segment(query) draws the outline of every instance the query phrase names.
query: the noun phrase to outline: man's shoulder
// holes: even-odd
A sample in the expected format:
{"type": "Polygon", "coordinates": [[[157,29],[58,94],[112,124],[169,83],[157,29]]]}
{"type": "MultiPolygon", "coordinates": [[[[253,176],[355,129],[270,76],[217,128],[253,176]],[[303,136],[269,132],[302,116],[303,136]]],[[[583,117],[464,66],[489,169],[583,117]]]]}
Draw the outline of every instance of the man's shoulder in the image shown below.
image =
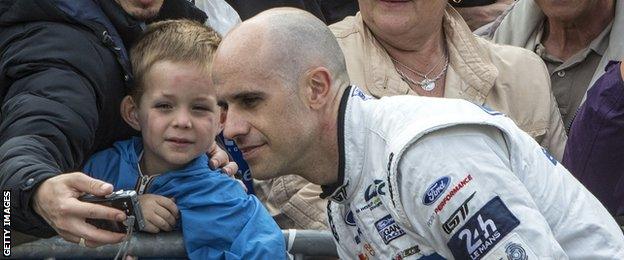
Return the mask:
{"type": "Polygon", "coordinates": [[[7,49],[15,48],[14,53],[24,56],[43,57],[69,58],[76,55],[83,59],[88,55],[95,55],[95,53],[103,53],[105,47],[100,44],[100,39],[92,32],[85,28],[75,24],[59,22],[54,22],[41,21],[37,22],[30,22],[23,24],[3,28],[4,32],[1,34],[4,39],[0,41],[0,45],[5,45],[7,49]]]}
{"type": "Polygon", "coordinates": [[[491,60],[497,68],[504,67],[508,68],[520,66],[524,69],[530,69],[534,71],[542,71],[546,70],[543,60],[536,54],[532,51],[516,46],[497,44],[480,37],[476,37],[477,41],[487,52],[491,60]]]}

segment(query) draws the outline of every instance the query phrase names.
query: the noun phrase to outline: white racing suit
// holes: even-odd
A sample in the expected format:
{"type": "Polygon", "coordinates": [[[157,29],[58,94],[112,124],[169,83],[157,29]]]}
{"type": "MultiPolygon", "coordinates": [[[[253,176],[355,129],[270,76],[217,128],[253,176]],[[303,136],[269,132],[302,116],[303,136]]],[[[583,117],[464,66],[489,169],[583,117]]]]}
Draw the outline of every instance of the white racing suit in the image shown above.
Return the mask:
{"type": "Polygon", "coordinates": [[[600,202],[545,150],[540,147],[531,137],[517,128],[511,120],[501,114],[462,100],[401,96],[389,97],[376,100],[364,95],[357,87],[349,87],[341,102],[339,117],[339,133],[340,167],[339,182],[331,187],[325,185],[323,196],[329,196],[328,220],[338,246],[339,256],[344,259],[595,259],[624,259],[624,237],[619,227],[600,202]]]}

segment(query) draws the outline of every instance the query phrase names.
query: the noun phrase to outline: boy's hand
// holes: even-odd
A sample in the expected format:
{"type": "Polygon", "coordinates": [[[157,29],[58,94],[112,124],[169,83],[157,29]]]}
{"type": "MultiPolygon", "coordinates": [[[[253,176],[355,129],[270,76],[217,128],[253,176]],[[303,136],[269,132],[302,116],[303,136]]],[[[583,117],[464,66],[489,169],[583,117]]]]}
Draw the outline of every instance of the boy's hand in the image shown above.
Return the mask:
{"type": "Polygon", "coordinates": [[[179,217],[179,213],[176,205],[173,199],[167,198],[159,195],[151,194],[144,194],[138,196],[143,216],[145,220],[145,228],[142,230],[151,233],[157,233],[161,231],[171,231],[175,226],[176,222],[179,217]]]}

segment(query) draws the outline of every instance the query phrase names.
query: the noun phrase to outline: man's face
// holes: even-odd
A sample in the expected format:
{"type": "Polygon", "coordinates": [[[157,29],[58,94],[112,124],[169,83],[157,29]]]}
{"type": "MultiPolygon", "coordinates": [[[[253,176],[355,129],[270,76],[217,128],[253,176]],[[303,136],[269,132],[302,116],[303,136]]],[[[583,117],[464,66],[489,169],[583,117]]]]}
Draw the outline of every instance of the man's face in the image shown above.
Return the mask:
{"type": "MultiPolygon", "coordinates": [[[[227,107],[223,133],[226,137],[234,140],[251,168],[253,177],[259,179],[268,179],[288,174],[295,174],[292,170],[310,147],[310,122],[314,121],[305,111],[305,107],[298,93],[297,87],[288,85],[270,69],[259,69],[259,67],[271,68],[270,63],[255,67],[254,62],[243,63],[234,61],[244,59],[231,56],[220,58],[218,54],[213,63],[213,74],[220,104],[227,107]]],[[[244,57],[251,57],[252,53],[244,55],[237,53],[244,57]]]]}
{"type": "Polygon", "coordinates": [[[217,105],[216,96],[209,73],[200,69],[197,65],[164,61],[160,61],[154,64],[145,77],[145,90],[138,105],[136,112],[143,138],[144,148],[143,158],[148,162],[156,164],[159,170],[170,170],[179,168],[208,150],[219,130],[220,124],[220,110],[217,105]]]}
{"type": "Polygon", "coordinates": [[[164,0],[115,0],[124,10],[128,14],[137,19],[143,21],[153,18],[157,15],[161,8],[164,0]]]}
{"type": "Polygon", "coordinates": [[[373,31],[375,35],[383,34],[388,35],[400,35],[414,29],[416,25],[420,24],[423,20],[428,21],[436,17],[441,17],[448,0],[360,0],[358,1],[362,18],[369,28],[373,31]]]}
{"type": "MultiPolygon", "coordinates": [[[[596,4],[596,0],[537,0],[535,1],[542,10],[550,19],[565,20],[573,20],[577,18],[589,10],[596,4]]],[[[608,1],[606,0],[599,0],[602,1],[608,1]]]]}

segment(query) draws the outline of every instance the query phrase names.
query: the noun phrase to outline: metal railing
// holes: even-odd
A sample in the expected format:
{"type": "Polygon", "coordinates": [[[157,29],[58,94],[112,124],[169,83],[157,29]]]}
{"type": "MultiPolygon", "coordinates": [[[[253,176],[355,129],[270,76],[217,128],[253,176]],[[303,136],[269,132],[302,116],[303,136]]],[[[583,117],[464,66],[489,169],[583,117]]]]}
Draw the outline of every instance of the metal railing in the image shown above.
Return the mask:
{"type": "MultiPolygon", "coordinates": [[[[114,258],[118,250],[122,243],[111,245],[107,245],[96,248],[85,248],[73,243],[68,242],[58,236],[52,238],[39,240],[14,247],[11,252],[11,257],[20,259],[29,258],[36,258],[40,259],[45,258],[114,258]]],[[[128,253],[130,255],[142,257],[156,257],[163,258],[186,257],[182,236],[180,232],[164,232],[156,234],[139,233],[132,236],[128,253]]],[[[336,247],[330,232],[310,230],[283,230],[284,238],[290,254],[296,259],[303,259],[309,256],[326,256],[337,257],[336,247]]]]}

